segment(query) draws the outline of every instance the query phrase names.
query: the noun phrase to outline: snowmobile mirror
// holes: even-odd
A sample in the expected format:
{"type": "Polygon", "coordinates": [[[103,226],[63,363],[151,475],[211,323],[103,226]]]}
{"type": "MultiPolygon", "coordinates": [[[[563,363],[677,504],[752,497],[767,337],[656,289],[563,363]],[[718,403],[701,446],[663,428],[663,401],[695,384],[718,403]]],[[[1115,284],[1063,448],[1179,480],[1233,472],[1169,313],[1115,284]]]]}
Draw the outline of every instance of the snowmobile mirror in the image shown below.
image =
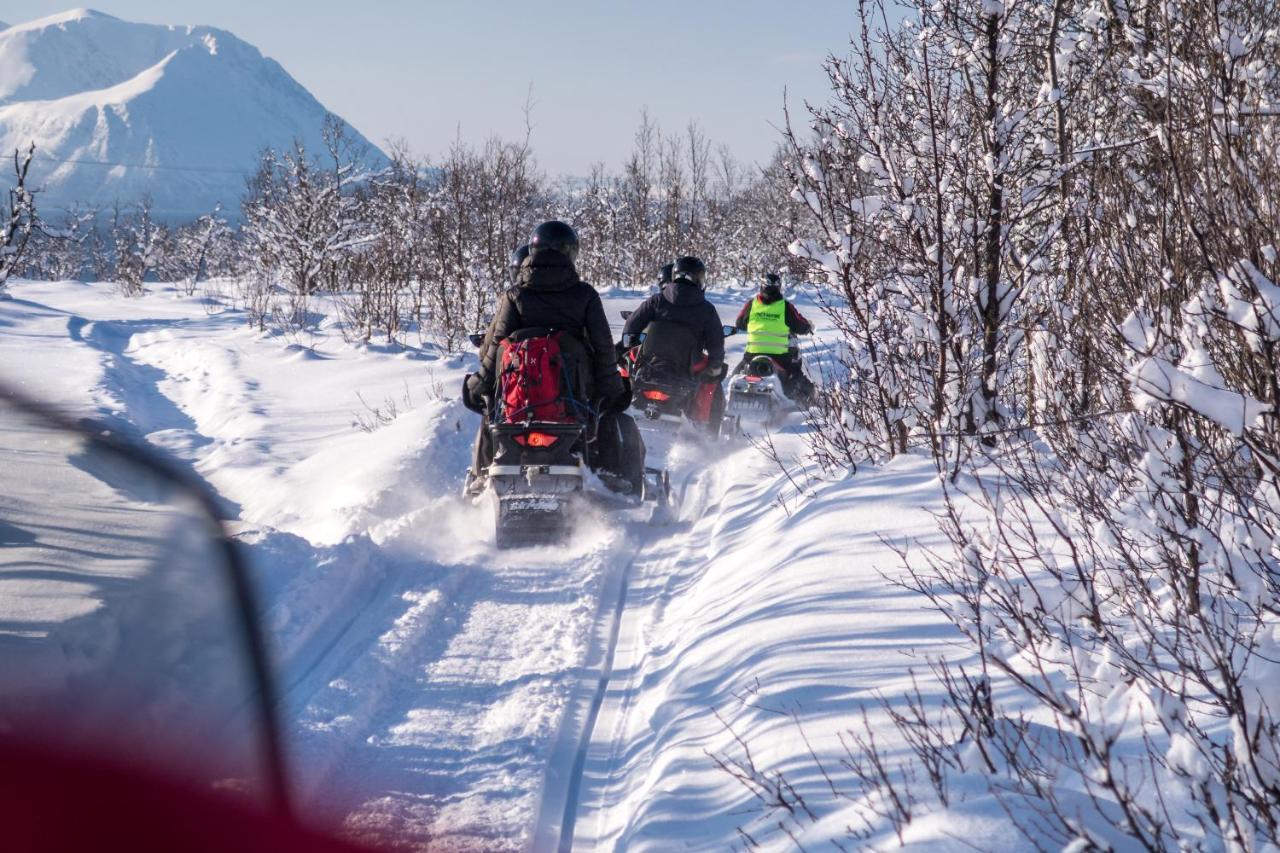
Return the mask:
{"type": "Polygon", "coordinates": [[[726,337],[732,336],[737,334],[738,330],[735,326],[725,325],[722,328],[723,335],[726,337]]]}
{"type": "Polygon", "coordinates": [[[468,335],[469,340],[474,347],[478,348],[482,346],[485,336],[485,334],[481,332],[475,332],[468,335]]]}
{"type": "Polygon", "coordinates": [[[247,569],[217,519],[220,502],[199,480],[136,439],[122,437],[116,423],[70,420],[0,385],[0,674],[0,738],[111,760],[204,790],[234,790],[255,806],[286,815],[289,811],[274,689],[247,569]]]}
{"type": "Polygon", "coordinates": [[[635,311],[629,310],[624,310],[620,312],[621,316],[624,321],[629,319],[635,311]]]}

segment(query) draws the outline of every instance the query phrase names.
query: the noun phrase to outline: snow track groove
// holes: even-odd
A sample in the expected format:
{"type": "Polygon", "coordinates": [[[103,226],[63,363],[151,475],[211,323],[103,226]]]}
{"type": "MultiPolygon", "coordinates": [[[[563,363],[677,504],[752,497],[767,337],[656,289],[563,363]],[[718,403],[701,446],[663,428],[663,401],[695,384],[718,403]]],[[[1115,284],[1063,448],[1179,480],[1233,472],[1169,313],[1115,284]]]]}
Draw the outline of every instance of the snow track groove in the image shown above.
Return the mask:
{"type": "Polygon", "coordinates": [[[560,719],[559,732],[547,763],[538,813],[538,821],[533,833],[531,850],[548,850],[561,848],[572,840],[572,829],[576,816],[583,763],[594,731],[595,721],[612,673],[612,662],[626,597],[630,573],[641,551],[637,548],[626,561],[618,560],[603,582],[593,639],[581,666],[582,672],[560,719]]]}
{"type": "Polygon", "coordinates": [[[601,707],[604,701],[612,675],[616,649],[628,592],[630,574],[634,563],[634,559],[621,570],[620,584],[612,619],[605,655],[596,690],[592,699],[583,731],[570,771],[569,783],[561,825],[558,849],[562,853],[568,853],[572,847],[581,790],[582,776],[601,707]]]}
{"type": "MultiPolygon", "coordinates": [[[[670,569],[677,557],[693,547],[684,540],[694,525],[687,520],[656,528],[636,523],[629,532],[638,541],[628,560],[619,560],[604,587],[593,645],[584,663],[584,673],[573,702],[562,718],[560,735],[547,769],[546,789],[531,847],[532,851],[590,849],[579,842],[584,803],[584,788],[595,796],[601,781],[586,779],[589,761],[598,776],[603,767],[613,767],[615,752],[623,746],[616,739],[618,727],[608,712],[601,727],[601,713],[609,701],[618,702],[617,691],[631,691],[636,655],[643,656],[643,649],[631,648],[626,655],[629,662],[620,687],[614,677],[620,638],[631,647],[642,640],[635,635],[635,622],[661,612],[670,596],[677,592],[670,569]],[[660,590],[637,601],[632,581],[662,578],[660,590]],[[602,763],[598,754],[603,747],[609,757],[602,763]]],[[[681,458],[693,448],[677,446],[667,457],[682,468],[673,496],[680,519],[696,519],[705,511],[720,478],[715,465],[705,468],[683,464],[681,458]]],[[[729,447],[715,447],[719,452],[710,454],[713,461],[734,451],[729,447]]],[[[699,445],[704,462],[709,448],[699,445]]]]}

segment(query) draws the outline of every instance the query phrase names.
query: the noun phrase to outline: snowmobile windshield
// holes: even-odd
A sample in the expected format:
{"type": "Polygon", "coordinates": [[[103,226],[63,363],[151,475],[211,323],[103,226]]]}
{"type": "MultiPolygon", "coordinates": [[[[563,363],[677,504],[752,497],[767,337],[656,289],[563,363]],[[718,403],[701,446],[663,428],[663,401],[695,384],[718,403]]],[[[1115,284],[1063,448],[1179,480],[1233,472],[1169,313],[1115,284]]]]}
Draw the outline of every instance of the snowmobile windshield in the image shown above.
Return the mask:
{"type": "Polygon", "coordinates": [[[22,744],[47,744],[51,749],[100,756],[279,810],[285,809],[283,778],[274,722],[275,707],[244,568],[210,511],[217,500],[197,487],[197,480],[127,437],[127,424],[66,421],[0,388],[0,736],[22,744]]]}

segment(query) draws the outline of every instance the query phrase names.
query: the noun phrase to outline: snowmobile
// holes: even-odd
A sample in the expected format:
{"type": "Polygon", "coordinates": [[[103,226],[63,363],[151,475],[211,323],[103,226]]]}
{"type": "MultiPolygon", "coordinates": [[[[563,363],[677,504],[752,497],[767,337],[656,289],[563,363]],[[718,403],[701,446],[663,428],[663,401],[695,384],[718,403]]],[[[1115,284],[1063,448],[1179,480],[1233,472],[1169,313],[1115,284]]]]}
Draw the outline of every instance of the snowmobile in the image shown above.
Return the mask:
{"type": "MultiPolygon", "coordinates": [[[[620,368],[624,376],[628,377],[632,387],[632,408],[641,415],[640,423],[672,431],[679,429],[684,423],[695,423],[705,429],[710,413],[702,411],[702,402],[695,399],[700,384],[692,377],[708,365],[705,356],[698,362],[692,365],[688,376],[680,376],[649,370],[639,363],[640,352],[645,339],[645,333],[625,336],[620,345],[620,368]]],[[[727,337],[737,333],[735,326],[722,326],[723,334],[727,337]]],[[[625,310],[622,314],[624,320],[630,317],[631,312],[625,310]]]]}
{"type": "Polygon", "coordinates": [[[768,355],[758,355],[742,367],[731,377],[728,388],[726,408],[726,426],[731,426],[734,433],[741,433],[744,424],[777,425],[788,412],[798,409],[785,395],[778,365],[768,355]]]}
{"type": "Polygon", "coordinates": [[[630,485],[607,473],[598,474],[610,493],[601,495],[586,488],[588,468],[584,460],[585,443],[596,427],[594,415],[589,424],[569,424],[533,421],[517,424],[494,424],[490,427],[495,449],[494,461],[488,470],[487,492],[496,505],[496,543],[499,548],[513,548],[555,543],[567,537],[580,508],[574,505],[580,500],[613,509],[627,508],[646,503],[656,505],[653,521],[658,521],[669,500],[670,482],[665,470],[646,466],[640,493],[636,495],[630,485]]]}
{"type": "MultiPolygon", "coordinates": [[[[553,330],[534,328],[521,330],[503,342],[502,369],[488,427],[494,450],[493,461],[487,468],[479,499],[492,501],[495,511],[495,542],[499,548],[514,548],[563,542],[580,512],[579,502],[588,500],[616,507],[646,502],[665,505],[670,491],[665,472],[646,468],[638,495],[631,485],[607,474],[599,475],[614,501],[587,491],[587,445],[596,439],[600,415],[589,405],[573,398],[558,346],[548,343],[557,339],[553,330]]],[[[469,337],[478,347],[485,337],[478,333],[469,337]]]]}

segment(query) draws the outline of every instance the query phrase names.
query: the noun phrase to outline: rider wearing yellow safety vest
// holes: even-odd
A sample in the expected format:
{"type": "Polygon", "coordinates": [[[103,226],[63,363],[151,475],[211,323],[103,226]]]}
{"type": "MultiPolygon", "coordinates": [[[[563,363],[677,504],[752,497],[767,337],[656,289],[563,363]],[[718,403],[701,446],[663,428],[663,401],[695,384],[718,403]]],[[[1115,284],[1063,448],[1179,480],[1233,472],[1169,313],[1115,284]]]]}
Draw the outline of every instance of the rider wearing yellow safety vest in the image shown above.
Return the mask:
{"type": "Polygon", "coordinates": [[[788,397],[803,402],[811,398],[814,389],[812,383],[803,373],[798,348],[793,342],[793,336],[811,334],[814,326],[783,296],[781,279],[777,274],[769,273],[760,287],[759,293],[741,309],[735,324],[737,328],[747,333],[747,349],[735,372],[741,372],[756,356],[767,355],[774,361],[783,385],[783,391],[788,397]]]}

